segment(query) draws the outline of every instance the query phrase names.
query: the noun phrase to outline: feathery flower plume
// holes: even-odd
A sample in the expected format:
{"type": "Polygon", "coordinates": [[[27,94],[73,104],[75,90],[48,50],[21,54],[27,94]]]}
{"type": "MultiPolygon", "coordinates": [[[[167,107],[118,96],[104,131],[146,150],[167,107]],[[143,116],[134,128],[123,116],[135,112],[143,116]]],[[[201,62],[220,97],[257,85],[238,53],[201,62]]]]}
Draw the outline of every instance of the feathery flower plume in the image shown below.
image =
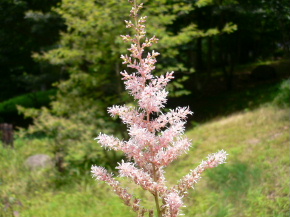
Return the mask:
{"type": "MultiPolygon", "coordinates": [[[[144,53],[145,48],[150,47],[159,40],[154,36],[150,39],[146,38],[146,32],[145,25],[147,16],[138,18],[138,12],[143,7],[143,3],[137,5],[136,1],[128,0],[132,5],[131,16],[133,21],[125,21],[127,28],[131,28],[135,31],[135,35],[122,35],[123,41],[131,43],[131,47],[129,49],[130,55],[122,55],[123,63],[134,70],[134,74],[124,71],[120,73],[123,77],[126,89],[134,98],[138,104],[137,108],[125,105],[113,106],[107,110],[111,116],[119,116],[123,123],[127,125],[130,138],[128,141],[122,141],[112,136],[100,134],[96,139],[102,146],[111,149],[124,152],[126,156],[130,161],[126,162],[123,161],[115,168],[119,170],[120,177],[128,177],[135,183],[152,194],[155,200],[157,217],[175,217],[181,214],[180,209],[184,206],[183,201],[183,197],[187,194],[187,190],[200,180],[202,174],[206,169],[215,167],[224,163],[227,155],[223,150],[208,156],[207,160],[201,162],[199,166],[181,179],[178,184],[169,189],[165,184],[164,168],[181,155],[189,150],[191,145],[191,141],[183,135],[185,130],[184,126],[186,122],[187,116],[192,114],[188,107],[183,108],[179,107],[166,113],[162,113],[162,109],[164,108],[167,101],[167,95],[166,86],[173,78],[173,72],[169,72],[164,75],[158,76],[153,75],[151,71],[155,69],[156,57],[160,54],[154,50],[146,55],[144,53]],[[155,117],[157,113],[159,116],[155,117]]],[[[105,182],[110,185],[118,196],[141,217],[147,213],[153,217],[154,213],[153,209],[146,209],[141,206],[141,199],[135,197],[128,192],[126,188],[121,187],[119,182],[109,173],[104,168],[97,166],[92,166],[91,172],[94,178],[105,182]]]]}

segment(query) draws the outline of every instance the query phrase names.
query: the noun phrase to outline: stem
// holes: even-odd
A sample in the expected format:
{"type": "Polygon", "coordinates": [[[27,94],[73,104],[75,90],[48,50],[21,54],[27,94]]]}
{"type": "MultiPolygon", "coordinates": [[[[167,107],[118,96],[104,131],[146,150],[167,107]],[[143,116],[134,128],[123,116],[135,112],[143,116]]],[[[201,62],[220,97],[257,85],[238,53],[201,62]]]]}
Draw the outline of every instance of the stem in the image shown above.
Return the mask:
{"type": "MultiPolygon", "coordinates": [[[[158,197],[158,193],[156,189],[154,197],[155,199],[156,208],[157,212],[157,216],[160,217],[161,217],[160,208],[158,197]]],[[[157,180],[155,166],[156,165],[152,164],[153,168],[153,176],[155,183],[157,180]]]]}
{"type": "MultiPolygon", "coordinates": [[[[137,48],[139,52],[138,58],[141,66],[143,65],[142,52],[141,46],[140,43],[140,35],[138,29],[138,24],[139,26],[137,15],[134,18],[136,31],[137,43],[137,48]]],[[[156,189],[155,192],[154,197],[156,206],[157,214],[158,217],[161,217],[160,205],[159,204],[158,193],[156,189]]],[[[156,169],[154,163],[152,163],[153,175],[154,182],[157,182],[156,169]]],[[[147,117],[147,123],[151,122],[150,121],[150,112],[148,111],[146,111],[147,117]]],[[[134,0],[134,7],[137,8],[137,0],[134,0]]],[[[151,149],[151,154],[154,155],[154,150],[151,149]]],[[[151,214],[149,211],[149,216],[153,216],[153,211],[151,214]]],[[[145,84],[144,82],[144,86],[145,88],[145,84]]],[[[145,81],[146,83],[146,78],[145,81]]]]}
{"type": "MultiPolygon", "coordinates": [[[[156,206],[157,214],[158,217],[161,217],[160,206],[159,204],[158,193],[156,189],[155,192],[154,197],[156,206]]],[[[155,163],[152,163],[153,173],[153,178],[155,182],[157,182],[156,169],[156,168],[154,164],[155,163]]],[[[151,121],[150,120],[150,114],[151,113],[147,112],[147,122],[151,121]]],[[[152,155],[154,155],[154,153],[152,149],[151,150],[152,155]]]]}
{"type": "MultiPolygon", "coordinates": [[[[139,30],[137,30],[138,28],[139,23],[138,20],[137,13],[135,17],[134,16],[135,27],[137,38],[137,47],[139,52],[139,56],[138,58],[141,64],[143,63],[142,54],[140,42],[140,37],[139,30]]],[[[137,0],[134,0],[134,7],[137,8],[138,4],[137,5],[137,0]]]]}

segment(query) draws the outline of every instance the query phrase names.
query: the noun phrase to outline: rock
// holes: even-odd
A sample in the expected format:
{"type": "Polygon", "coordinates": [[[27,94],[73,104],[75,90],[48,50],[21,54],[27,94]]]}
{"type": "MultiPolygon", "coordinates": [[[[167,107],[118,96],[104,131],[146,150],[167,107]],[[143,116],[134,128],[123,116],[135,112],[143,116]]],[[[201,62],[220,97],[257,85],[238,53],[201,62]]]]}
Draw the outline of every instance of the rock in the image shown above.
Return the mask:
{"type": "Polygon", "coordinates": [[[262,81],[274,79],[278,76],[277,75],[275,68],[271,66],[267,65],[258,65],[251,73],[251,78],[256,81],[262,81]]]}
{"type": "Polygon", "coordinates": [[[38,169],[45,168],[49,167],[53,165],[53,162],[51,157],[45,154],[35,154],[37,155],[33,155],[26,159],[25,164],[29,169],[34,170],[38,169]]]}

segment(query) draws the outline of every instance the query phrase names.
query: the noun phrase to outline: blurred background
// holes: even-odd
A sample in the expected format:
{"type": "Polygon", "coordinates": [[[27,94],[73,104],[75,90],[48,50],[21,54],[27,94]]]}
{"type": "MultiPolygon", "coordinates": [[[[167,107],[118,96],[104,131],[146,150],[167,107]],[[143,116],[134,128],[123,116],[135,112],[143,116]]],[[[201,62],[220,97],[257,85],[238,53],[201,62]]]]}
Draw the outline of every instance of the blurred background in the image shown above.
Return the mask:
{"type": "MultiPolygon", "coordinates": [[[[126,69],[120,58],[121,54],[128,54],[127,49],[130,45],[123,42],[120,35],[131,34],[130,30],[125,28],[124,20],[129,20],[130,3],[123,0],[0,0],[0,138],[0,216],[24,216],[33,217],[54,216],[58,217],[103,216],[134,216],[107,187],[94,181],[90,175],[91,164],[101,165],[114,172],[117,161],[125,157],[120,153],[103,150],[93,139],[101,132],[127,139],[126,127],[117,119],[110,118],[106,108],[116,104],[134,103],[125,91],[119,72],[126,69]]],[[[167,109],[188,105],[195,115],[189,117],[187,136],[193,139],[193,147],[189,153],[178,160],[167,171],[168,185],[173,184],[209,154],[223,148],[230,154],[227,164],[207,172],[186,201],[188,205],[184,210],[185,216],[287,216],[289,209],[289,178],[286,171],[289,166],[289,129],[290,80],[290,6],[288,0],[191,0],[161,0],[157,1],[145,0],[142,14],[147,16],[147,37],[156,35],[160,42],[151,48],[161,53],[155,70],[156,76],[174,70],[175,79],[168,86],[169,95],[167,109]]],[[[125,183],[145,198],[144,205],[150,206],[150,195],[145,195],[131,184],[125,183]]]]}

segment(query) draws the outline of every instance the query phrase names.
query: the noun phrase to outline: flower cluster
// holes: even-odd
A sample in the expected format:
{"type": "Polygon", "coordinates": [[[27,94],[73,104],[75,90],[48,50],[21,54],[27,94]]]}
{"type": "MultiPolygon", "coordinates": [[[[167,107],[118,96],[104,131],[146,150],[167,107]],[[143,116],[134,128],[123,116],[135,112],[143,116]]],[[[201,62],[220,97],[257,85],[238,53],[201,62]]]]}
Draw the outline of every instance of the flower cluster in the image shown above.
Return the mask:
{"type": "MultiPolygon", "coordinates": [[[[192,187],[200,178],[202,172],[208,168],[216,167],[220,164],[225,163],[227,153],[223,151],[209,155],[207,160],[202,162],[199,166],[179,181],[177,185],[170,188],[165,185],[164,168],[181,155],[187,152],[191,145],[191,141],[183,135],[185,130],[184,126],[188,115],[192,114],[188,107],[181,108],[179,107],[166,113],[162,113],[162,108],[164,108],[167,101],[167,97],[168,93],[165,88],[169,81],[173,79],[173,72],[166,73],[166,75],[154,76],[151,71],[155,69],[156,57],[160,54],[154,51],[144,56],[144,51],[146,47],[150,47],[153,43],[157,43],[158,39],[154,36],[149,39],[145,37],[146,33],[145,28],[146,17],[140,17],[138,20],[138,12],[142,8],[142,4],[137,5],[135,1],[130,1],[133,6],[131,12],[131,16],[135,22],[130,21],[126,21],[126,27],[135,30],[136,34],[133,36],[127,35],[122,37],[125,42],[131,43],[130,51],[130,55],[122,55],[123,63],[134,70],[134,73],[129,73],[125,71],[121,72],[125,85],[126,89],[134,98],[138,104],[137,108],[125,105],[121,106],[114,106],[108,109],[111,116],[119,116],[122,121],[128,126],[128,131],[130,138],[128,141],[122,141],[112,136],[101,134],[96,138],[101,145],[106,148],[124,152],[130,162],[120,162],[118,166],[120,177],[127,177],[145,190],[149,191],[155,199],[157,215],[165,217],[175,217],[180,214],[180,210],[184,205],[182,200],[188,189],[192,187]]],[[[110,185],[121,199],[136,212],[141,216],[148,212],[149,216],[153,216],[153,210],[144,209],[140,204],[141,200],[128,193],[126,189],[121,187],[119,182],[103,168],[98,166],[92,166],[92,174],[96,179],[104,181],[110,185]]]]}

